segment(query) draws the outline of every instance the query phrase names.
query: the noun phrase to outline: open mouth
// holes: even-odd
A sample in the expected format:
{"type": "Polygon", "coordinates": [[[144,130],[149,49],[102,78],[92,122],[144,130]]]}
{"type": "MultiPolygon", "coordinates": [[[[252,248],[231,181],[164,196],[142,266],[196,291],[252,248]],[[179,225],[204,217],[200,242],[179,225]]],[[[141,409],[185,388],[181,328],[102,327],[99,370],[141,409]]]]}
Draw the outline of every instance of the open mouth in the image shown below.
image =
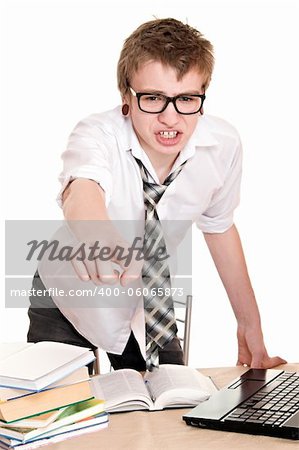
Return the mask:
{"type": "Polygon", "coordinates": [[[158,143],[164,146],[174,146],[178,144],[181,140],[182,136],[182,133],[177,130],[173,130],[169,131],[165,130],[163,130],[156,133],[156,139],[158,143]]]}
{"type": "Polygon", "coordinates": [[[169,139],[173,139],[178,135],[178,131],[160,131],[159,134],[162,138],[169,139]]]}

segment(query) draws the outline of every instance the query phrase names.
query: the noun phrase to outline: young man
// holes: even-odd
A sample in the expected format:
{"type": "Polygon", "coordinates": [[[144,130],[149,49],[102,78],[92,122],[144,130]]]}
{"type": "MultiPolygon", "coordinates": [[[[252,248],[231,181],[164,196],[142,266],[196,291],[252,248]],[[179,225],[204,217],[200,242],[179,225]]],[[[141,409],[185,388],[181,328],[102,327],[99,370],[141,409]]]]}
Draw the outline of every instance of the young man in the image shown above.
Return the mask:
{"type": "MultiPolygon", "coordinates": [[[[222,120],[204,115],[203,105],[213,68],[212,45],[197,30],[174,19],[161,19],[143,24],[125,41],[118,64],[118,84],[122,98],[122,107],[100,114],[95,114],[78,123],[70,138],[68,147],[63,155],[64,169],[60,178],[62,182],[61,201],[65,219],[71,223],[75,221],[104,221],[109,224],[116,220],[143,221],[145,216],[145,246],[153,237],[165,250],[165,243],[161,235],[161,222],[180,219],[195,222],[202,231],[227,293],[237,320],[238,363],[254,367],[269,368],[284,362],[280,357],[269,358],[264,344],[259,312],[247,271],[239,236],[233,221],[233,212],[238,203],[241,172],[241,143],[234,128],[222,120]]],[[[79,345],[100,347],[106,350],[114,368],[131,367],[139,370],[150,369],[161,363],[182,363],[182,352],[177,338],[171,300],[164,295],[159,298],[143,298],[141,307],[137,300],[125,308],[68,308],[57,296],[53,298],[60,309],[42,308],[35,298],[31,298],[29,340],[58,340],[79,345]]],[[[86,260],[72,263],[80,281],[100,285],[126,285],[142,271],[143,283],[160,283],[165,291],[169,281],[169,269],[166,264],[157,262],[142,268],[135,261],[127,267],[118,259],[113,260],[122,270],[116,270],[113,261],[86,260]]],[[[88,238],[76,228],[75,233],[80,241],[99,242],[113,249],[117,246],[118,236],[88,231],[88,238]]],[[[36,288],[51,286],[51,278],[41,266],[33,282],[36,288]]],[[[186,230],[178,229],[182,235],[186,230]]]]}

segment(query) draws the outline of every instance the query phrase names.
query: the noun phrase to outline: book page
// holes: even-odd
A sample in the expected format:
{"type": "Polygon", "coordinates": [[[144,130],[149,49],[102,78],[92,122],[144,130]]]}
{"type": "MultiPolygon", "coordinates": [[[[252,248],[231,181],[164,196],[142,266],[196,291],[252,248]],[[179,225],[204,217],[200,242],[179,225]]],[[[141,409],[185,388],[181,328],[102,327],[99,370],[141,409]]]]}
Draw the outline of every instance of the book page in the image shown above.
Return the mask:
{"type": "Polygon", "coordinates": [[[88,380],[90,378],[87,366],[84,366],[77,369],[68,375],[53,383],[47,386],[47,389],[50,389],[58,387],[77,383],[79,382],[88,380]]]}
{"type": "Polygon", "coordinates": [[[48,426],[49,424],[53,422],[59,417],[66,408],[60,408],[60,409],[40,414],[24,419],[19,420],[9,423],[4,422],[0,420],[0,427],[10,428],[14,428],[18,427],[34,429],[48,426]]]}
{"type": "Polygon", "coordinates": [[[152,407],[152,402],[146,387],[144,383],[142,375],[137,371],[130,369],[122,369],[106,374],[94,376],[91,380],[91,388],[93,393],[96,398],[105,400],[105,410],[110,412],[115,411],[124,411],[138,409],[148,409],[152,407]]]}
{"type": "Polygon", "coordinates": [[[16,389],[12,388],[0,387],[0,402],[3,401],[15,399],[21,397],[25,395],[29,395],[35,392],[23,389],[16,389]]]}
{"type": "Polygon", "coordinates": [[[146,374],[144,378],[153,400],[155,404],[155,409],[162,409],[165,407],[170,407],[193,406],[209,398],[211,394],[217,391],[217,389],[209,378],[203,375],[195,369],[186,366],[166,364],[164,365],[160,365],[159,369],[153,371],[146,374]]]}

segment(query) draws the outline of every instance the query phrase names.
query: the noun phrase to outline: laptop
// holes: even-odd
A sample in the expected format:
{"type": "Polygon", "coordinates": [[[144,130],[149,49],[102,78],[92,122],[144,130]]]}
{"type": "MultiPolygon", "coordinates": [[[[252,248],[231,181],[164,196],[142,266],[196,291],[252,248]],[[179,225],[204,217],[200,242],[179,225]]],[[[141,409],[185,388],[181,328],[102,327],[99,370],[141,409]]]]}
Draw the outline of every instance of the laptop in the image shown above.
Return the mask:
{"type": "Polygon", "coordinates": [[[250,369],[227,386],[214,394],[207,401],[202,403],[183,416],[187,425],[209,429],[270,436],[298,440],[299,436],[299,373],[270,369],[250,369]]]}

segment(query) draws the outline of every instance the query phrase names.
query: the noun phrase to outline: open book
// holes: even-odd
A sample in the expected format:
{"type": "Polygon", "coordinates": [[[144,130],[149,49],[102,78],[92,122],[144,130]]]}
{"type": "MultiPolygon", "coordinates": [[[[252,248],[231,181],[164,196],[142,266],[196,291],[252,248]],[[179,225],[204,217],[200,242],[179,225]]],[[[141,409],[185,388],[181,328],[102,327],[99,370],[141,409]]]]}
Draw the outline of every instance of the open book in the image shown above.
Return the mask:
{"type": "Polygon", "coordinates": [[[105,410],[109,412],[116,412],[134,410],[161,410],[165,408],[190,407],[195,406],[199,403],[208,399],[217,389],[211,380],[196,370],[187,366],[166,364],[161,366],[157,370],[147,373],[143,377],[141,373],[131,369],[124,369],[93,377],[91,383],[92,390],[95,397],[101,399],[105,399],[105,410]]]}

